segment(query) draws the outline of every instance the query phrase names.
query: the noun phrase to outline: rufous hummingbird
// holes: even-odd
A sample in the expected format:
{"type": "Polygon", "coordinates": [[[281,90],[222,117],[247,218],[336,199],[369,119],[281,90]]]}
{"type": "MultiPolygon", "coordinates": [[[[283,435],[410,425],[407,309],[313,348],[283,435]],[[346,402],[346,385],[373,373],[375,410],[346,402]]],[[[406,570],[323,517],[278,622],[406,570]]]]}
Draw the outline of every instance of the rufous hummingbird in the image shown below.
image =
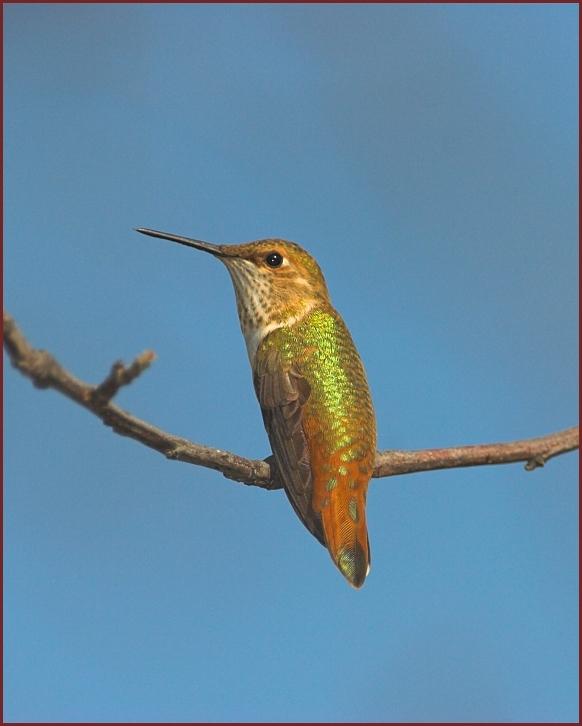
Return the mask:
{"type": "Polygon", "coordinates": [[[297,244],[279,239],[266,239],[239,245],[215,244],[139,227],[137,232],[172,241],[210,253],[226,265],[234,286],[240,323],[252,369],[255,389],[274,456],[278,474],[293,508],[307,529],[326,547],[339,570],[355,588],[361,587],[370,569],[370,551],[366,523],[366,495],[376,456],[376,427],[374,410],[363,365],[345,323],[331,304],[324,277],[316,261],[297,244]]]}

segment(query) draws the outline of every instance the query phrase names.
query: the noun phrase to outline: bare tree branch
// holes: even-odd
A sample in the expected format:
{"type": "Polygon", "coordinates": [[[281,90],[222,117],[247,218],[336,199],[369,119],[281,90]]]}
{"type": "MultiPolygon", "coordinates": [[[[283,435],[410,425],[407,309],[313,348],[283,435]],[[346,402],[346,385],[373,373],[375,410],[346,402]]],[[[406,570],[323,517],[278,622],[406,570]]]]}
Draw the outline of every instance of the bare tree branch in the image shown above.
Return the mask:
{"type": "MultiPolygon", "coordinates": [[[[110,401],[122,386],[130,384],[151,364],[155,357],[152,351],[143,352],[128,368],[118,360],[101,384],[94,386],[81,381],[68,372],[50,353],[32,348],[10,315],[4,313],[4,344],[13,366],[30,379],[38,388],[53,388],[89,410],[120,435],[130,437],[164,454],[167,458],[218,470],[229,479],[267,489],[281,489],[272,457],[262,460],[250,460],[232,453],[194,443],[164,431],[130,414],[110,401]]],[[[512,442],[415,451],[390,451],[378,452],[373,476],[377,478],[416,472],[457,467],[524,462],[527,471],[542,466],[551,458],[579,447],[579,428],[573,427],[542,437],[512,442]]]]}
{"type": "Polygon", "coordinates": [[[577,449],[579,445],[579,427],[574,427],[558,432],[536,438],[511,442],[455,447],[440,449],[413,451],[390,451],[378,453],[375,467],[374,476],[379,477],[415,472],[458,467],[526,462],[525,469],[529,471],[544,466],[545,462],[556,455],[577,449]]]}

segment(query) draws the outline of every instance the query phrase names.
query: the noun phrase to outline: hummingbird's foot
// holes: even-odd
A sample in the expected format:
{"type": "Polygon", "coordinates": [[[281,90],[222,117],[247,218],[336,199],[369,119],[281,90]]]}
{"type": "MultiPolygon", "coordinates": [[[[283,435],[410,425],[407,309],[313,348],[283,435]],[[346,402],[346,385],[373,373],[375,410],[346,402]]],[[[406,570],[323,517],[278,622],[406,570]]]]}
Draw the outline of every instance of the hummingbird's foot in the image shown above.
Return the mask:
{"type": "Polygon", "coordinates": [[[274,455],[272,454],[262,460],[269,465],[271,473],[271,481],[269,485],[264,487],[269,490],[273,490],[282,489],[283,485],[275,459],[274,455]]]}

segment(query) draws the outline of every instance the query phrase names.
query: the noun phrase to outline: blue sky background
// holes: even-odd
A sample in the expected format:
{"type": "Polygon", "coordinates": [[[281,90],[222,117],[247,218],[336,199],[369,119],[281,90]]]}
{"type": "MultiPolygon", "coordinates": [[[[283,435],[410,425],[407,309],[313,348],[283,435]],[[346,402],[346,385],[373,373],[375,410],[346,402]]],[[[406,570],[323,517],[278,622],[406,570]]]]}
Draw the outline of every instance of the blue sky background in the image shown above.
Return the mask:
{"type": "MultiPolygon", "coordinates": [[[[269,453],[236,316],[230,280],[222,266],[207,255],[135,234],[135,226],[148,226],[218,242],[240,242],[273,235],[295,240],[314,253],[365,361],[376,405],[380,448],[422,448],[532,437],[570,426],[577,421],[578,8],[574,5],[208,5],[5,5],[5,304],[35,346],[48,348],[79,377],[98,383],[114,361],[153,348],[159,357],[152,369],[118,396],[118,403],[148,421],[184,437],[255,458],[269,453]]],[[[174,462],[105,428],[99,421],[57,393],[39,391],[9,367],[5,370],[5,719],[12,721],[573,721],[577,720],[577,454],[564,455],[531,474],[518,465],[428,473],[374,481],[367,500],[374,568],[362,591],[349,589],[322,548],[298,522],[283,494],[237,485],[215,472],[174,462]]]]}

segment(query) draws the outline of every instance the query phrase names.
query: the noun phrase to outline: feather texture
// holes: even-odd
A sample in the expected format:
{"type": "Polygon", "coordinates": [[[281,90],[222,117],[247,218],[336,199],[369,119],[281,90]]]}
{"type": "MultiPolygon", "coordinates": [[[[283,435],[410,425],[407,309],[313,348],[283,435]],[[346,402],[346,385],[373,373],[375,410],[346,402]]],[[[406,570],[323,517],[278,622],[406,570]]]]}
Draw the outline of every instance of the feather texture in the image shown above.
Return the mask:
{"type": "Polygon", "coordinates": [[[369,569],[370,556],[365,515],[366,493],[374,463],[376,443],[375,419],[364,370],[348,330],[339,315],[331,308],[317,307],[307,313],[303,319],[290,326],[281,327],[269,333],[259,345],[255,359],[254,381],[265,424],[286,493],[299,517],[310,532],[327,547],[333,560],[344,576],[356,587],[362,586],[369,569]]]}

